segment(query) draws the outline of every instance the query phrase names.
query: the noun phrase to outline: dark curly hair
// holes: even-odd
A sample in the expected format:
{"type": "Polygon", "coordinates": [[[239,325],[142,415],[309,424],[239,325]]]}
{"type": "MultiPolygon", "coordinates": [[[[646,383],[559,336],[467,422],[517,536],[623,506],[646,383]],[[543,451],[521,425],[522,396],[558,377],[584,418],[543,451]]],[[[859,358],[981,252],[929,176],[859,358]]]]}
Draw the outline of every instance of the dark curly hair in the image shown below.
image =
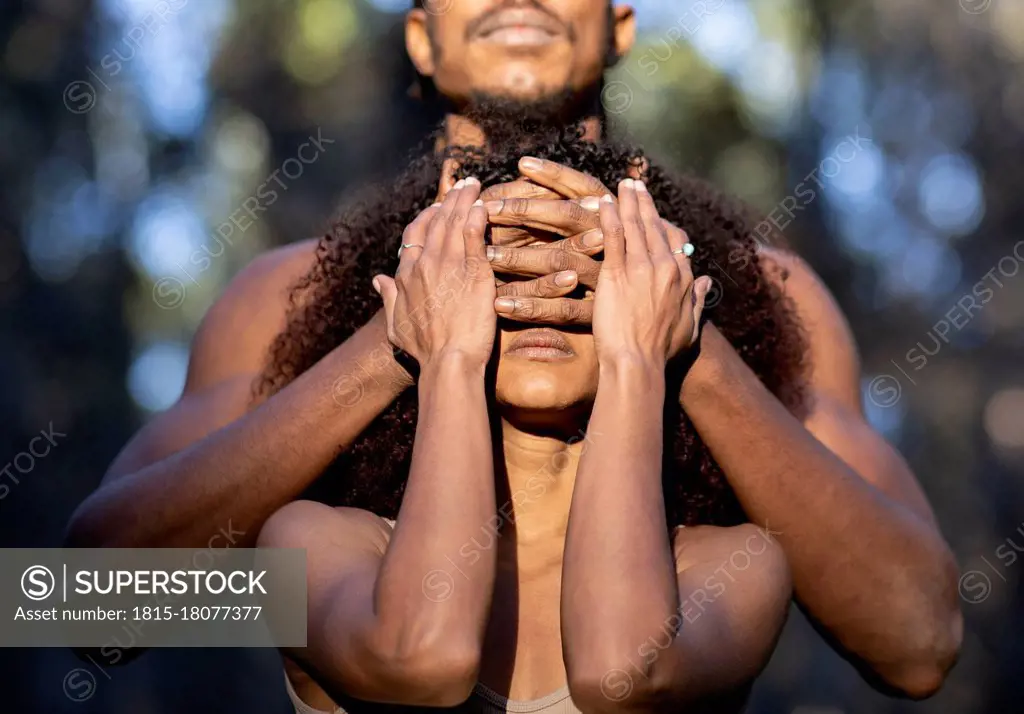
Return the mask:
{"type": "MultiPolygon", "coordinates": [[[[525,154],[548,159],[596,176],[607,186],[615,187],[631,165],[641,172],[662,217],[685,229],[695,246],[694,274],[712,276],[714,284],[706,314],[767,388],[794,412],[801,410],[805,341],[788,300],[767,274],[751,231],[756,223],[741,204],[726,197],[701,179],[671,176],[634,147],[585,141],[578,126],[537,133],[539,127],[523,122],[505,139],[490,138],[490,150],[451,146],[442,156],[432,151],[414,161],[405,173],[392,185],[339,212],[318,247],[316,264],[293,290],[290,322],[272,346],[268,366],[256,386],[261,397],[274,393],[308,369],[372,318],[382,305],[370,282],[377,273],[393,274],[397,267],[396,253],[404,228],[434,201],[444,156],[455,156],[461,164],[460,175],[477,177],[485,187],[518,178],[517,159],[525,154]]],[[[364,431],[304,495],[324,503],[362,508],[385,517],[396,518],[408,475],[417,417],[417,391],[409,388],[364,431]]],[[[733,525],[747,520],[721,470],[676,399],[670,397],[666,406],[664,493],[669,525],[733,525]]],[[[682,374],[675,374],[670,389],[678,387],[682,374]]]]}

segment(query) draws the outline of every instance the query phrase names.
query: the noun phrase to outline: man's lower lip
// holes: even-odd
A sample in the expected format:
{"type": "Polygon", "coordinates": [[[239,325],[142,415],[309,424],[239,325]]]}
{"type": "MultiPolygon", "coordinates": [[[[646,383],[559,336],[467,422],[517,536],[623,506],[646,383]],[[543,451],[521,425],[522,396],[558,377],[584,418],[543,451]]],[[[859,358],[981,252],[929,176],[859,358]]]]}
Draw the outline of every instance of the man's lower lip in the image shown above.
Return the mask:
{"type": "Polygon", "coordinates": [[[574,353],[558,348],[534,346],[523,346],[521,347],[515,347],[506,351],[506,355],[539,360],[552,360],[565,359],[573,357],[574,353]]]}

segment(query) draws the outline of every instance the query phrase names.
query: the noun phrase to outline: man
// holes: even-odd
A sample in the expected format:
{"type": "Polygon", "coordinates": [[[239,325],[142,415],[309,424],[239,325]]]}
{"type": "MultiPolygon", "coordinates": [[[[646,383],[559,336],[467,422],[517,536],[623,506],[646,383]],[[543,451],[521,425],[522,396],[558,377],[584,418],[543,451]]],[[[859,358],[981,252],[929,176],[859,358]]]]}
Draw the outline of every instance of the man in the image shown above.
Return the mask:
{"type": "MultiPolygon", "coordinates": [[[[750,520],[770,528],[789,559],[796,599],[836,649],[882,690],[921,699],[938,690],[959,649],[962,627],[958,606],[956,566],[921,490],[901,457],[867,425],[861,412],[857,350],[842,312],[812,270],[793,255],[770,250],[765,257],[789,275],[784,287],[808,336],[807,411],[795,417],[756,377],[712,324],[704,331],[699,357],[681,387],[680,403],[721,467],[750,520]]],[[[272,513],[299,496],[413,380],[397,360],[378,358],[387,338],[382,314],[263,403],[253,404],[253,382],[263,371],[270,346],[286,324],[288,288],[313,265],[315,242],[305,242],[265,254],[239,275],[209,312],[194,340],[186,388],[180,402],[142,429],[114,461],[99,490],[80,507],[69,529],[69,543],[79,546],[199,546],[223,526],[242,532],[238,545],[251,545],[272,513]],[[339,376],[360,375],[356,383],[339,384],[339,376]]],[[[445,121],[445,141],[478,144],[488,132],[467,115],[477,95],[535,101],[562,120],[586,117],[588,138],[600,139],[600,89],[604,68],[629,50],[635,34],[633,10],[601,0],[462,0],[415,7],[406,19],[407,50],[414,64],[450,108],[445,121]]],[[[546,162],[520,165],[527,180],[491,198],[487,207],[493,224],[539,227],[568,237],[580,249],[598,225],[586,207],[606,191],[596,181],[546,162]]],[[[583,253],[516,248],[514,227],[491,256],[496,271],[538,276],[495,302],[499,314],[521,321],[587,322],[590,302],[566,297],[550,274],[568,270],[571,283],[591,281],[597,265],[583,253]]]]}

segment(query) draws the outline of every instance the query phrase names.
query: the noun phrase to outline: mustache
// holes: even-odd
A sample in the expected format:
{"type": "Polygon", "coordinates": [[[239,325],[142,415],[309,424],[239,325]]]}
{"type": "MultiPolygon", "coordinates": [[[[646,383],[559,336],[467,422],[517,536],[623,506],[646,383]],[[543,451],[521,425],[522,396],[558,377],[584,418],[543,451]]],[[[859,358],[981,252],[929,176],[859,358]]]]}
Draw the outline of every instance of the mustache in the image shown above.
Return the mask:
{"type": "Polygon", "coordinates": [[[571,42],[575,42],[576,36],[574,27],[560,17],[552,10],[537,0],[528,0],[524,3],[517,3],[513,1],[501,3],[485,11],[467,23],[464,38],[467,42],[479,33],[480,29],[485,23],[489,23],[494,16],[509,9],[513,9],[515,6],[531,8],[543,14],[560,27],[571,42]]]}

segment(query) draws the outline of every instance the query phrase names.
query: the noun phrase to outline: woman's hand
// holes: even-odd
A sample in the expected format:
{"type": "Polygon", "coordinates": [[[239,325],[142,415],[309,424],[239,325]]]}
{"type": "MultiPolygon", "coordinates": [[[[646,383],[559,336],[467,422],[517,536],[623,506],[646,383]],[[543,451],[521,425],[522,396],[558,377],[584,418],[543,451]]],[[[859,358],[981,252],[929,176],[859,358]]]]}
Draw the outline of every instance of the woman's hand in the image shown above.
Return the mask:
{"type": "Polygon", "coordinates": [[[628,178],[619,184],[618,205],[610,194],[601,199],[600,220],[605,239],[605,257],[596,288],[593,327],[598,358],[604,363],[613,364],[621,359],[639,360],[662,367],[670,359],[695,343],[699,335],[699,323],[705,296],[711,284],[710,278],[704,277],[694,281],[688,257],[683,252],[687,242],[685,233],[665,222],[659,217],[652,198],[642,182],[628,178]]]}
{"type": "Polygon", "coordinates": [[[496,322],[494,303],[496,295],[495,279],[485,254],[484,238],[488,212],[479,200],[480,184],[474,177],[455,183],[442,202],[426,209],[403,232],[399,267],[394,279],[380,274],[373,279],[374,287],[383,297],[389,341],[416,359],[422,369],[444,356],[457,355],[483,370],[492,353],[496,322]]]}

